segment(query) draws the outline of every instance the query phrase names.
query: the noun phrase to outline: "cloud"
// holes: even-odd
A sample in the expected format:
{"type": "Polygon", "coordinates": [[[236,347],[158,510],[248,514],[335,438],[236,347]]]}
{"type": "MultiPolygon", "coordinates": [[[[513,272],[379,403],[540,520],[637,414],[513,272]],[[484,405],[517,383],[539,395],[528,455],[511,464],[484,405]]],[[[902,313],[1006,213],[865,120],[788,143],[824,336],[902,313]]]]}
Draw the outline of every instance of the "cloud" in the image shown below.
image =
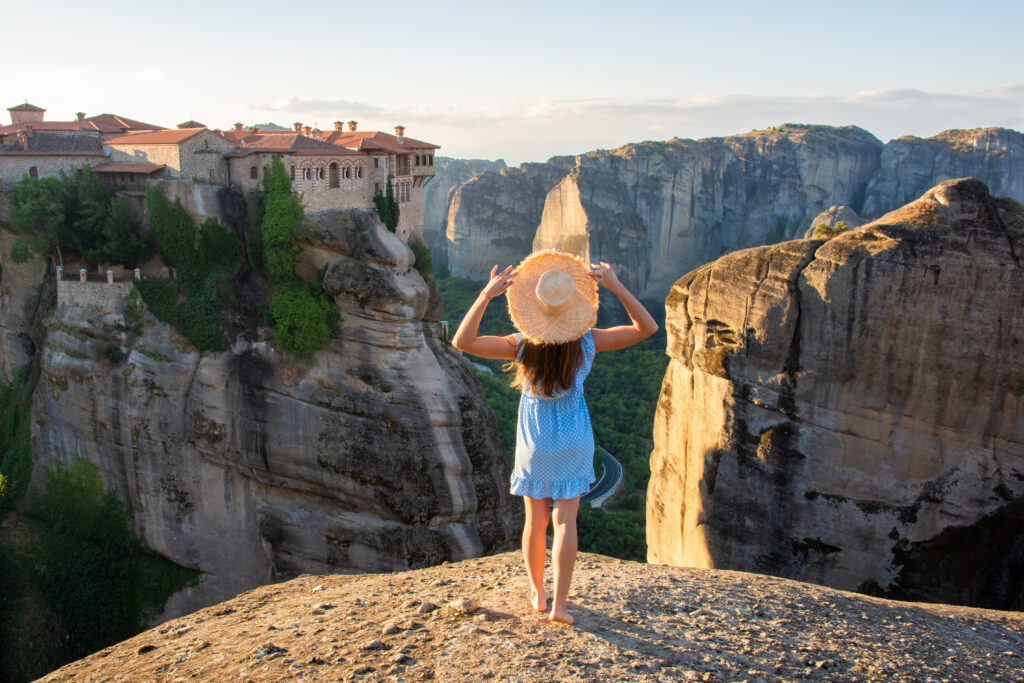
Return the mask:
{"type": "Polygon", "coordinates": [[[327,115],[380,116],[386,113],[385,108],[350,100],[340,99],[303,98],[294,96],[289,98],[275,102],[253,103],[247,103],[248,108],[270,112],[280,112],[301,115],[327,115]]]}

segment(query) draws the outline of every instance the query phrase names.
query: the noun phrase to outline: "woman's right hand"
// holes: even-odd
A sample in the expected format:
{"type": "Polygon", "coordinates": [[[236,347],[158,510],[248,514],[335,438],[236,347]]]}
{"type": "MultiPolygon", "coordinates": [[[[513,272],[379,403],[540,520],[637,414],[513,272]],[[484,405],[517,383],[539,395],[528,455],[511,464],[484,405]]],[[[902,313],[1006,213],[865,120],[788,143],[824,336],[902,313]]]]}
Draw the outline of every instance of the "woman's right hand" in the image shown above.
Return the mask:
{"type": "Polygon", "coordinates": [[[490,280],[481,293],[489,299],[492,299],[502,294],[513,284],[518,273],[511,264],[499,273],[497,264],[491,269],[490,280]]]}
{"type": "Polygon", "coordinates": [[[594,279],[603,287],[613,290],[621,284],[611,266],[606,262],[601,262],[598,264],[591,264],[592,269],[590,275],[594,279]]]}

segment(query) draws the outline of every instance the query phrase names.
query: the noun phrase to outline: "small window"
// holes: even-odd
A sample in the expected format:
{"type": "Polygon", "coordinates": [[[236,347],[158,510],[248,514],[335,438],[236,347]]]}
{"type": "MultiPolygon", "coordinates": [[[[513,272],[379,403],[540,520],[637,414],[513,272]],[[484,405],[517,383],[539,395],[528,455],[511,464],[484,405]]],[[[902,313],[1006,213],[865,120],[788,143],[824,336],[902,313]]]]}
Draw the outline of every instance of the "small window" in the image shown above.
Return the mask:
{"type": "Polygon", "coordinates": [[[303,179],[306,180],[310,180],[311,178],[311,170],[310,168],[307,168],[303,169],[303,179]]]}
{"type": "Polygon", "coordinates": [[[433,156],[429,156],[428,158],[429,162],[429,165],[432,166],[434,165],[434,158],[433,156]]]}
{"type": "Polygon", "coordinates": [[[379,168],[379,160],[378,158],[374,158],[374,168],[379,168]]]}
{"type": "Polygon", "coordinates": [[[296,168],[294,164],[293,163],[290,167],[290,174],[291,180],[295,181],[296,175],[296,168]]]}
{"type": "Polygon", "coordinates": [[[355,170],[356,178],[361,180],[362,176],[362,168],[358,166],[355,170]]]}
{"type": "Polygon", "coordinates": [[[209,147],[209,142],[208,140],[204,140],[204,149],[208,149],[209,147]]]}
{"type": "Polygon", "coordinates": [[[350,168],[346,166],[343,170],[343,176],[345,180],[350,179],[350,168]]]}
{"type": "Polygon", "coordinates": [[[379,183],[375,183],[374,188],[374,193],[376,194],[380,194],[380,187],[379,183]]]}
{"type": "Polygon", "coordinates": [[[36,166],[32,166],[29,170],[29,175],[32,179],[37,180],[38,180],[38,169],[36,166]]]}
{"type": "Polygon", "coordinates": [[[329,166],[329,188],[337,188],[340,186],[339,177],[339,166],[337,162],[331,162],[329,166]]]}
{"type": "Polygon", "coordinates": [[[323,180],[324,178],[324,170],[322,166],[321,167],[317,167],[317,179],[319,180],[323,180]]]}
{"type": "Polygon", "coordinates": [[[253,179],[258,179],[258,167],[254,165],[250,167],[250,178],[253,179]]]}

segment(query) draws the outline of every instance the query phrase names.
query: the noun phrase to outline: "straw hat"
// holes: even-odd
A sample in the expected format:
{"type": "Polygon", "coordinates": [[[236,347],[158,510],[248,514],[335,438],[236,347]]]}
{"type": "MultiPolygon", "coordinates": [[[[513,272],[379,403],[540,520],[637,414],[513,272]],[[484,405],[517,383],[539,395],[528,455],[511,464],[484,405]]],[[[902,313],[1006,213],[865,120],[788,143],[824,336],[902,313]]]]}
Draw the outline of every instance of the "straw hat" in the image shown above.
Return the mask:
{"type": "Polygon", "coordinates": [[[560,343],[580,339],[596,322],[598,303],[598,284],[590,275],[590,270],[584,261],[569,254],[553,250],[534,252],[519,264],[515,281],[506,293],[510,316],[515,327],[532,343],[560,343]]]}

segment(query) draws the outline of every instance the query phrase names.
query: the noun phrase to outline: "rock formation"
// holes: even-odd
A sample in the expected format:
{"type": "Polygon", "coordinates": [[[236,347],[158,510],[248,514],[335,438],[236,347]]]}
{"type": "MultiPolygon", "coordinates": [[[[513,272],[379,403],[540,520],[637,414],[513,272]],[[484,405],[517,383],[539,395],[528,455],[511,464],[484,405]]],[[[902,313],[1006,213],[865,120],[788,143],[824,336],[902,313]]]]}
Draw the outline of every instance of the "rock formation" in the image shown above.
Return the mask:
{"type": "Polygon", "coordinates": [[[1016,609],[1024,608],[1024,421],[1024,208],[1011,200],[993,200],[984,185],[971,179],[940,183],[915,202],[826,242],[805,239],[732,253],[688,274],[674,285],[666,302],[669,364],[656,415],[647,512],[649,561],[691,566],[740,569],[906,598],[1016,609]]]}
{"type": "Polygon", "coordinates": [[[547,164],[525,164],[517,169],[504,169],[500,173],[484,172],[474,177],[454,190],[449,204],[446,222],[447,264],[451,275],[479,280],[486,279],[494,264],[515,264],[530,253],[536,229],[541,217],[545,196],[564,174],[564,170],[547,164]]]}
{"type": "Polygon", "coordinates": [[[637,291],[650,298],[662,298],[680,275],[730,251],[799,237],[813,218],[830,205],[846,206],[869,220],[906,203],[939,181],[970,175],[989,183],[996,195],[1024,200],[1024,135],[1005,129],[950,131],[928,139],[902,138],[885,145],[861,128],[786,124],[770,129],[721,138],[629,144],[613,151],[596,151],[573,158],[561,157],[469,181],[455,190],[447,210],[447,254],[453,274],[481,279],[495,260],[513,262],[534,247],[566,246],[594,260],[605,260],[617,266],[637,291]],[[543,182],[523,183],[523,174],[541,178],[543,182]]]}
{"type": "Polygon", "coordinates": [[[391,571],[457,560],[508,547],[517,535],[521,512],[507,493],[508,466],[498,445],[496,424],[465,359],[437,338],[438,301],[413,265],[415,256],[401,241],[368,216],[324,214],[306,228],[303,270],[325,266],[324,285],[343,315],[329,343],[305,365],[289,362],[260,334],[242,334],[229,353],[200,353],[173,330],[145,313],[137,338],[125,327],[121,308],[60,304],[48,326],[33,416],[37,479],[43,468],[78,457],[97,464],[103,481],[133,508],[135,533],[145,545],[177,563],[206,573],[199,588],[171,599],[167,612],[179,614],[261,584],[307,572],[391,571]],[[112,345],[127,348],[126,356],[115,363],[107,351],[112,345]]]}
{"type": "Polygon", "coordinates": [[[171,621],[59,669],[39,680],[49,683],[96,680],[129,681],[148,679],[220,681],[278,681],[282,679],[394,681],[741,681],[959,681],[983,683],[1018,680],[1024,655],[1024,615],[940,605],[898,603],[775,578],[727,571],[707,571],[624,562],[586,553],[579,556],[569,605],[578,620],[572,629],[555,626],[531,610],[526,600],[527,582],[517,552],[410,572],[355,577],[303,576],[284,584],[262,587],[223,603],[171,621]]]}
{"type": "MultiPolygon", "coordinates": [[[[454,159],[446,157],[434,157],[435,174],[424,188],[424,212],[425,220],[423,228],[424,238],[427,244],[433,248],[438,239],[444,240],[447,211],[452,191],[458,186],[478,174],[486,171],[499,172],[507,167],[503,159],[494,161],[475,159],[454,159]]],[[[446,249],[438,249],[439,254],[446,253],[446,249]]]]}

